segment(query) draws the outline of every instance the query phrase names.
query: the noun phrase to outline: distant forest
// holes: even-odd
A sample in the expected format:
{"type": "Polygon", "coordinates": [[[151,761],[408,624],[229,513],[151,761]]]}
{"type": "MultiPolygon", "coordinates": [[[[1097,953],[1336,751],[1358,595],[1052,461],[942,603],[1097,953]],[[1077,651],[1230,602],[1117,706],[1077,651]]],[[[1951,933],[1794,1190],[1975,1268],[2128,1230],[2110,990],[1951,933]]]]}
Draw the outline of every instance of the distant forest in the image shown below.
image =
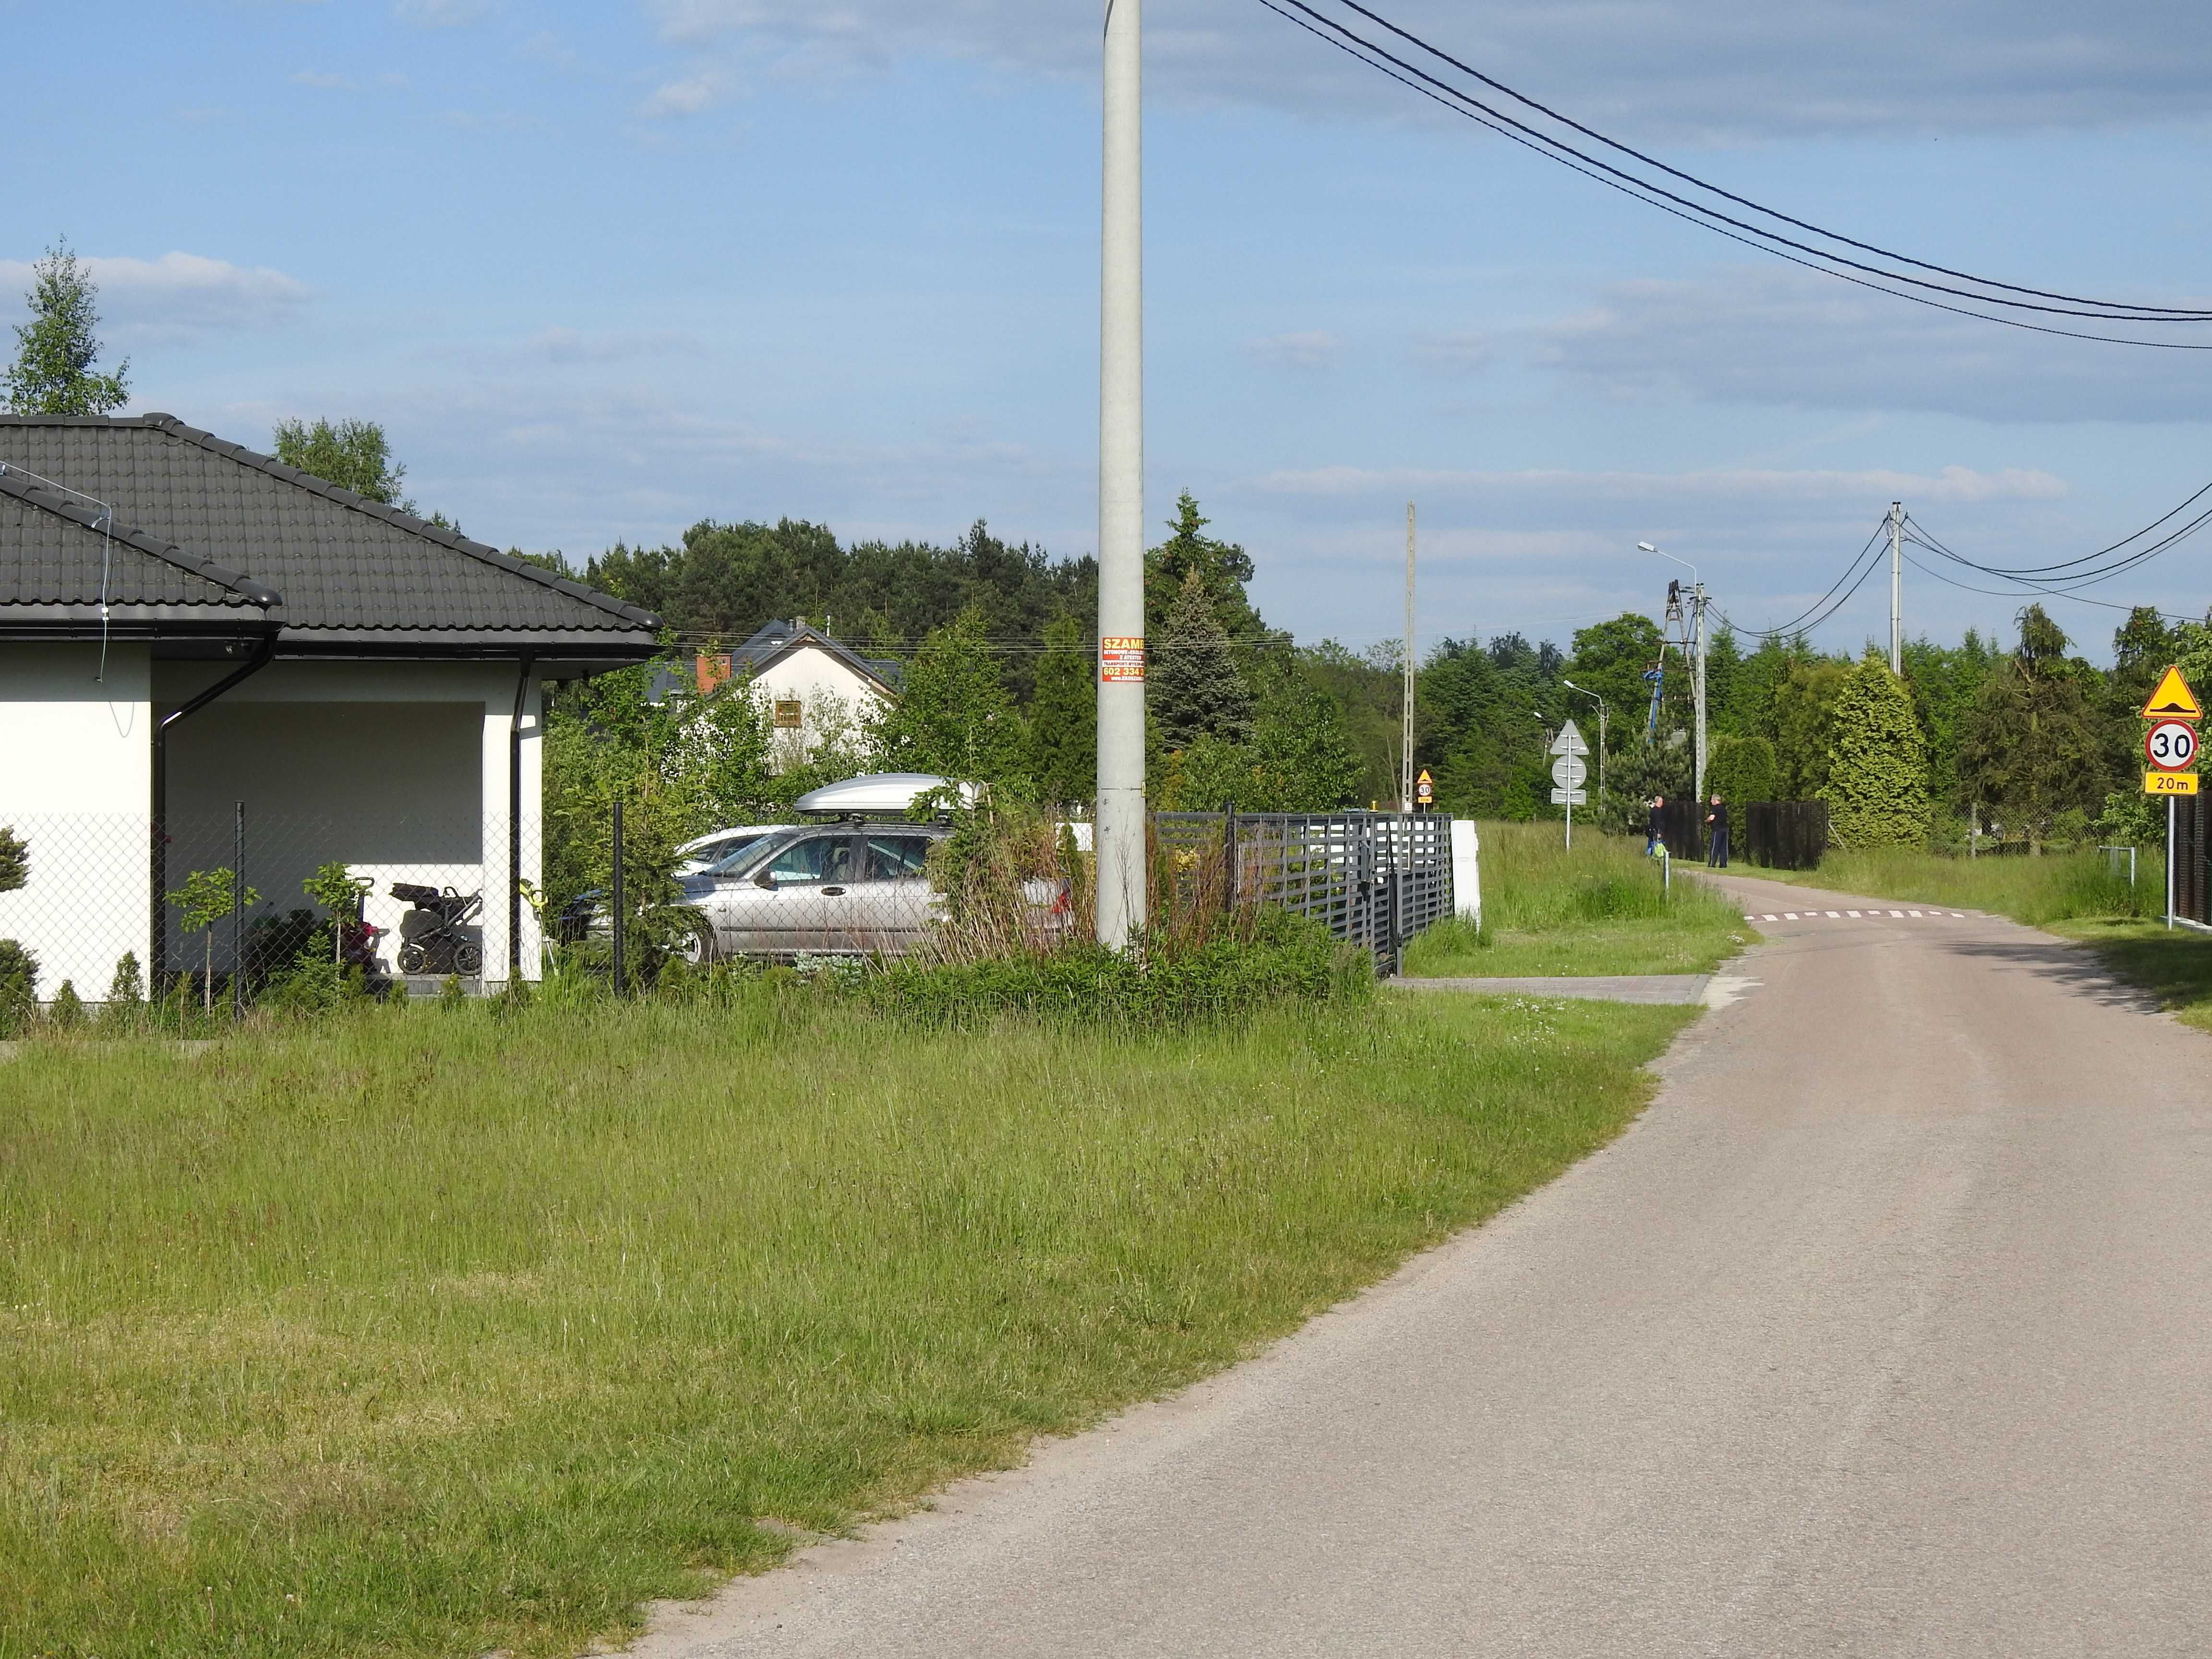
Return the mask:
{"type": "MultiPolygon", "coordinates": [[[[988,654],[1038,753],[1080,751],[1089,742],[1085,689],[1040,692],[1038,668],[1052,647],[1085,654],[1093,647],[1097,564],[1002,541],[981,521],[954,544],[842,543],[824,526],[786,519],[775,524],[701,522],[672,548],[616,548],[588,564],[586,580],[662,616],[680,649],[739,641],[773,617],[801,617],[872,656],[908,659],[957,626],[962,650],[988,654]]],[[[1186,494],[1146,565],[1155,793],[1172,805],[1320,808],[1391,801],[1396,793],[1400,685],[1397,642],[1356,651],[1329,640],[1302,647],[1267,625],[1248,597],[1255,561],[1240,544],[1214,538],[1197,501],[1186,494]]],[[[2179,659],[2212,684],[2212,635],[2138,609],[2114,632],[2114,667],[2095,668],[2038,606],[2019,613],[2014,641],[1910,641],[1904,672],[1929,837],[1942,844],[1995,818],[2033,838],[2075,839],[2101,821],[2115,834],[2132,830],[2135,712],[2157,670],[2179,659]]],[[[1425,652],[1417,677],[1415,761],[1435,775],[1439,807],[1464,816],[1551,817],[1548,738],[1571,717],[1597,741],[1596,702],[1564,682],[1606,699],[1610,817],[1626,823],[1644,793],[1688,789],[1689,678],[1653,617],[1631,612],[1577,631],[1567,647],[1514,634],[1445,638],[1425,652]],[[1656,708],[1645,676],[1665,658],[1656,708]]],[[[1815,649],[1802,637],[1763,639],[1753,649],[1722,627],[1708,656],[1709,729],[1716,775],[1760,795],[1809,799],[1830,790],[1838,708],[1860,658],[1815,649]]],[[[1069,773],[1060,790],[1079,791],[1086,779],[1069,773]]]]}

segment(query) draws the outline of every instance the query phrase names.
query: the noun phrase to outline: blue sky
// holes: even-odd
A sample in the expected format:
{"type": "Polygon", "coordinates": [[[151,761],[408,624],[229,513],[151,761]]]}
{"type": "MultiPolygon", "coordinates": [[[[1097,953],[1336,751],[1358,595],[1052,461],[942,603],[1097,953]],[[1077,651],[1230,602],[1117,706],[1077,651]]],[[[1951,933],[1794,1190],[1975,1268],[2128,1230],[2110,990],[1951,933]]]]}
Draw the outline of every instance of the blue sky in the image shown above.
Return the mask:
{"type": "MultiPolygon", "coordinates": [[[[1095,544],[1097,6],[1020,0],[665,0],[525,6],[517,0],[238,0],[70,8],[0,2],[16,59],[55,67],[11,88],[10,191],[0,210],[0,304],[12,305],[40,247],[64,234],[96,265],[112,350],[131,356],[135,409],[161,409],[253,445],[283,416],[368,416],[386,424],[416,498],[489,540],[585,556],[617,540],[664,541],[698,518],[811,517],[848,536],[951,538],[975,519],[1063,554],[1095,544]]],[[[1691,559],[1739,621],[1783,620],[1827,586],[1896,495],[1952,546],[2024,561],[2082,553],[2149,521],[2212,477],[2212,361],[2074,343],[1945,318],[1766,262],[1430,111],[1248,0],[1151,0],[1148,19],[1148,499],[1158,521],[1185,486],[1257,560],[1262,608],[1306,638],[1395,638],[1405,501],[1421,504],[1425,634],[1548,635],[1654,599],[1673,568],[1633,550],[1644,538],[1691,559]]],[[[2210,293],[2212,13],[2184,3],[1808,0],[1806,3],[1396,0],[1392,11],[1510,81],[1744,192],[1928,258],[2033,284],[2167,301],[2210,293]]],[[[1908,627],[2008,630],[2016,599],[1961,593],[1907,571],[1908,627]]],[[[2107,596],[2201,613],[2212,592],[2205,556],[2188,543],[2107,596]]],[[[1848,646],[1886,627],[1876,582],[1823,635],[1848,646]]],[[[2100,656],[2113,617],[2068,604],[2060,619],[2100,656]]]]}

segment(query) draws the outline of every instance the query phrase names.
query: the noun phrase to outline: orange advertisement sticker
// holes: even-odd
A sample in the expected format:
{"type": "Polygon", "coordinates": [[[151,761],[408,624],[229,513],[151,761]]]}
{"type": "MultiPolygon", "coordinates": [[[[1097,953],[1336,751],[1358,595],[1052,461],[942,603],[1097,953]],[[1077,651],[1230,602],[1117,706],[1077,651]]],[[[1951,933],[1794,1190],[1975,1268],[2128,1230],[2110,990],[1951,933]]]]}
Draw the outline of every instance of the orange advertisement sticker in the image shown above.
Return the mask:
{"type": "Polygon", "coordinates": [[[1102,636],[1100,642],[1100,678],[1102,682],[1142,681],[1145,677],[1145,650],[1143,636],[1102,636]]]}

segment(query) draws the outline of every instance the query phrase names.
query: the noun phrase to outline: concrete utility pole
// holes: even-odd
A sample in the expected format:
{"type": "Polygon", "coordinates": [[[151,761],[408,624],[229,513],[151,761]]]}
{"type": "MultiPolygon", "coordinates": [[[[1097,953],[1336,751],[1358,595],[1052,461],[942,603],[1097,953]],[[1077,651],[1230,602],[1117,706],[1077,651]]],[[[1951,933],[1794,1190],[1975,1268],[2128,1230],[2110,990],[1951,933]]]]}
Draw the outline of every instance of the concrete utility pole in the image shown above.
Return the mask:
{"type": "Polygon", "coordinates": [[[1694,689],[1695,717],[1693,767],[1695,775],[1694,796],[1701,814],[1705,797],[1705,781],[1707,761],[1707,696],[1706,692],[1707,637],[1707,593],[1701,582],[1693,582],[1694,634],[1695,645],[1694,689]]]}
{"type": "Polygon", "coordinates": [[[1893,675],[1902,676],[1901,556],[1901,541],[1904,516],[1900,502],[1893,501],[1890,509],[1889,520],[1892,561],[1892,577],[1890,606],[1890,665],[1893,675]]]}
{"type": "Polygon", "coordinates": [[[1402,751],[1401,767],[1401,811],[1413,811],[1414,776],[1415,637],[1415,505],[1409,501],[1407,510],[1407,543],[1404,642],[1402,665],[1402,751]]]}
{"type": "Polygon", "coordinates": [[[1100,480],[1096,927],[1100,943],[1119,951],[1146,925],[1146,831],[1145,716],[1140,0],[1106,0],[1104,16],[1102,265],[1100,480]]]}

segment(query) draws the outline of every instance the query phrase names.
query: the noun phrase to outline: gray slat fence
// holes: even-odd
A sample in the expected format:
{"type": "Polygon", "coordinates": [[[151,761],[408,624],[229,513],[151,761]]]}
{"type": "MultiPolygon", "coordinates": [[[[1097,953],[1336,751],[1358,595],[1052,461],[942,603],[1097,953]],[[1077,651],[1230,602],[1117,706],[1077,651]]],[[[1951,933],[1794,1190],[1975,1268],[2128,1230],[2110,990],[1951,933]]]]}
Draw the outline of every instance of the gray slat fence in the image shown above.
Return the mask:
{"type": "Polygon", "coordinates": [[[1153,816],[1155,843],[1164,857],[1158,861],[1184,902],[1236,896],[1237,902],[1272,904],[1322,921],[1338,937],[1370,950],[1381,974],[1400,971],[1404,947],[1420,930],[1454,913],[1449,817],[1437,814],[1397,814],[1358,811],[1316,815],[1160,812],[1153,816]]]}

